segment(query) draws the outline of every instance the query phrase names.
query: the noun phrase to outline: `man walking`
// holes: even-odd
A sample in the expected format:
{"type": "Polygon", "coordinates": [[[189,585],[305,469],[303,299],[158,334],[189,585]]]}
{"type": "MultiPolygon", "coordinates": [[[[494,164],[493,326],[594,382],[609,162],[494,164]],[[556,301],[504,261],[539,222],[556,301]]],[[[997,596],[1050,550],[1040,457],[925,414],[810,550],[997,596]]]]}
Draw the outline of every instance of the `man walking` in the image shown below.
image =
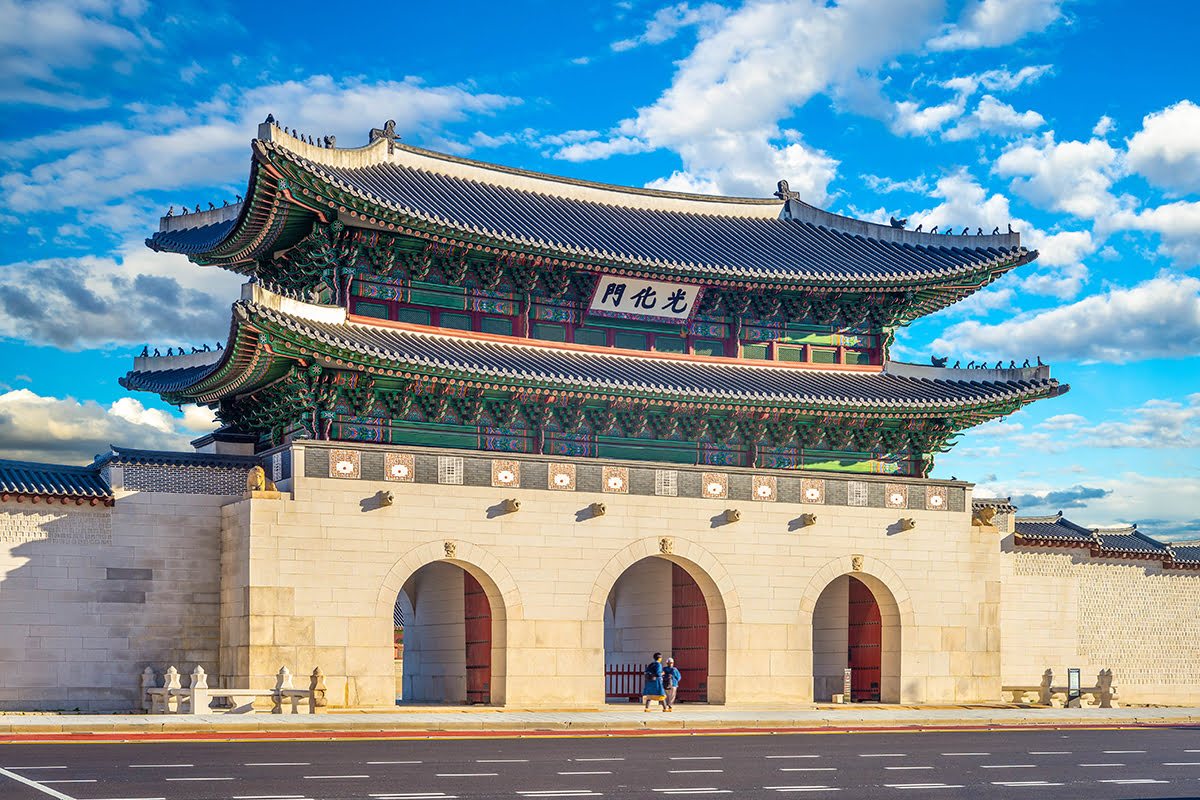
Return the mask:
{"type": "Polygon", "coordinates": [[[665,696],[664,706],[664,711],[668,712],[672,711],[681,675],[680,671],[674,666],[674,658],[669,656],[663,668],[663,684],[665,696]]]}
{"type": "Polygon", "coordinates": [[[657,652],[653,654],[653,659],[645,668],[646,681],[642,695],[644,703],[644,712],[650,712],[649,704],[653,700],[658,700],[664,711],[667,711],[665,692],[663,686],[663,677],[664,669],[661,662],[662,654],[657,652]]]}

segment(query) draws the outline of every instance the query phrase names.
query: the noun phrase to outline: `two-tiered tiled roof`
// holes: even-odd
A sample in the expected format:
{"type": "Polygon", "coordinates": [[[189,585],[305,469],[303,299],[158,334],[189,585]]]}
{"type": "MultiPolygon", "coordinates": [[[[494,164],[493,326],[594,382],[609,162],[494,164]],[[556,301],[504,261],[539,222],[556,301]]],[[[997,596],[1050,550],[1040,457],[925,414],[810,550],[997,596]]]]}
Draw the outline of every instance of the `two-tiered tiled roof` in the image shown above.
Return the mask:
{"type": "Polygon", "coordinates": [[[1016,517],[1014,521],[1015,543],[1023,545],[1087,549],[1095,557],[1156,559],[1162,561],[1165,567],[1188,568],[1200,568],[1200,542],[1166,543],[1160,542],[1138,531],[1136,525],[1108,528],[1087,528],[1067,520],[1060,511],[1054,516],[1016,517]]]}

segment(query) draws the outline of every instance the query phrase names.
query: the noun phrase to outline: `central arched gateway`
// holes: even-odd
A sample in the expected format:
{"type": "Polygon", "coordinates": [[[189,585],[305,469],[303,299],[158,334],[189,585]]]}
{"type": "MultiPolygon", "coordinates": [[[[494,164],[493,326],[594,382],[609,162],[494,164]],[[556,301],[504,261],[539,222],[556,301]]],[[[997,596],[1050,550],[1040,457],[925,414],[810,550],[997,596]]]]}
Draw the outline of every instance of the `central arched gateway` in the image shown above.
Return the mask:
{"type": "Polygon", "coordinates": [[[609,589],[604,608],[604,636],[605,694],[608,701],[631,699],[641,695],[642,669],[655,651],[673,658],[682,675],[677,699],[681,702],[721,702],[724,695],[725,616],[723,603],[711,579],[697,565],[676,556],[662,554],[643,558],[625,569],[609,589]],[[710,586],[707,593],[701,584],[710,586]]]}
{"type": "Polygon", "coordinates": [[[851,669],[850,702],[900,702],[900,616],[894,596],[878,578],[859,572],[837,576],[824,588],[816,602],[812,618],[813,697],[816,702],[829,702],[833,695],[844,693],[844,670],[851,669]]]}

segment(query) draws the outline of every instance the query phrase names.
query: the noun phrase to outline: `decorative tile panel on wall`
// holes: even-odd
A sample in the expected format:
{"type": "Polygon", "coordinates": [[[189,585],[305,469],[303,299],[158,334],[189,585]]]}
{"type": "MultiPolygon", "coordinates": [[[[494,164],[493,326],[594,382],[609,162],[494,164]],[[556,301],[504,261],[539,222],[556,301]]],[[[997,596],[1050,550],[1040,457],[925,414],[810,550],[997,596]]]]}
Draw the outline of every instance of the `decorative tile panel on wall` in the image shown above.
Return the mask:
{"type": "Polygon", "coordinates": [[[191,465],[164,465],[126,464],[121,467],[123,474],[123,487],[127,491],[240,496],[245,492],[248,469],[191,465]]]}
{"type": "Polygon", "coordinates": [[[553,463],[549,465],[548,474],[548,488],[552,490],[567,491],[574,491],[576,488],[576,465],[572,464],[565,464],[553,463]]]}
{"type": "Polygon", "coordinates": [[[807,503],[822,504],[825,500],[825,481],[822,479],[814,479],[806,478],[801,480],[801,502],[807,503]]]}
{"type": "Polygon", "coordinates": [[[438,459],[438,484],[459,485],[464,484],[464,458],[456,456],[440,456],[438,459]]]}
{"type": "Polygon", "coordinates": [[[629,481],[629,471],[627,467],[608,466],[604,466],[602,470],[602,488],[605,493],[619,493],[623,494],[628,493],[629,481]]]}
{"type": "Polygon", "coordinates": [[[415,458],[413,454],[403,453],[385,453],[384,458],[384,476],[386,480],[400,482],[413,482],[415,477],[415,458]]]}
{"type": "Polygon", "coordinates": [[[847,505],[852,506],[867,506],[869,502],[869,486],[867,482],[863,481],[852,481],[847,482],[847,505]]]}
{"type": "Polygon", "coordinates": [[[492,487],[518,488],[520,485],[520,462],[516,460],[500,459],[493,459],[491,463],[492,487]]]}
{"type": "Polygon", "coordinates": [[[926,486],[925,508],[929,510],[946,510],[948,506],[948,497],[947,488],[943,486],[926,486]]]}
{"type": "Polygon", "coordinates": [[[908,507],[908,486],[905,484],[894,484],[888,483],[885,488],[885,503],[887,508],[898,508],[903,509],[908,507]]]}
{"type": "Polygon", "coordinates": [[[356,450],[332,449],[329,453],[329,477],[335,478],[356,479],[361,476],[361,459],[360,452],[356,450]]]}
{"type": "Polygon", "coordinates": [[[711,499],[725,499],[728,495],[728,475],[724,473],[703,472],[701,478],[701,493],[703,497],[711,499]]]}
{"type": "Polygon", "coordinates": [[[678,471],[657,469],[655,472],[655,495],[660,496],[669,496],[673,497],[678,496],[678,471]]]}
{"type": "Polygon", "coordinates": [[[777,479],[773,476],[761,476],[755,475],[752,481],[752,493],[753,499],[760,501],[773,502],[777,501],[777,479]]]}
{"type": "Polygon", "coordinates": [[[40,541],[59,544],[88,545],[108,545],[112,544],[111,515],[110,509],[88,509],[64,507],[54,510],[40,510],[15,507],[11,504],[0,505],[0,543],[20,543],[40,541]]]}

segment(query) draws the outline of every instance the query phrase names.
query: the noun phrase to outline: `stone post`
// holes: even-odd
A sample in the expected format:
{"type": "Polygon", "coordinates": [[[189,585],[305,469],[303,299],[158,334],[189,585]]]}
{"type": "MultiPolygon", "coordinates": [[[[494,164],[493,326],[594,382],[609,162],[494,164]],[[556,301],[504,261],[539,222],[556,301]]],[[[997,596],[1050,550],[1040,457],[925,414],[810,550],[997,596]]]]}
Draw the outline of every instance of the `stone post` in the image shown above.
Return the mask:
{"type": "Polygon", "coordinates": [[[325,677],[321,669],[318,667],[313,670],[310,680],[310,685],[309,710],[311,714],[324,713],[327,709],[327,703],[325,677]]]}
{"type": "Polygon", "coordinates": [[[147,690],[157,688],[157,678],[153,670],[148,665],[142,672],[140,676],[140,706],[143,711],[151,711],[153,701],[147,690]]]}
{"type": "Polygon", "coordinates": [[[189,690],[189,713],[194,714],[207,713],[211,699],[208,689],[206,673],[201,666],[197,665],[191,675],[189,690]]]}
{"type": "Polygon", "coordinates": [[[171,698],[171,689],[181,689],[180,675],[177,669],[173,666],[169,666],[164,677],[164,685],[165,693],[163,697],[163,711],[166,713],[176,713],[179,709],[179,697],[171,698]]]}
{"type": "Polygon", "coordinates": [[[282,666],[278,672],[276,682],[272,713],[279,714],[283,714],[282,703],[283,698],[282,691],[286,689],[290,689],[294,688],[292,682],[292,675],[286,666],[282,666]]]}

